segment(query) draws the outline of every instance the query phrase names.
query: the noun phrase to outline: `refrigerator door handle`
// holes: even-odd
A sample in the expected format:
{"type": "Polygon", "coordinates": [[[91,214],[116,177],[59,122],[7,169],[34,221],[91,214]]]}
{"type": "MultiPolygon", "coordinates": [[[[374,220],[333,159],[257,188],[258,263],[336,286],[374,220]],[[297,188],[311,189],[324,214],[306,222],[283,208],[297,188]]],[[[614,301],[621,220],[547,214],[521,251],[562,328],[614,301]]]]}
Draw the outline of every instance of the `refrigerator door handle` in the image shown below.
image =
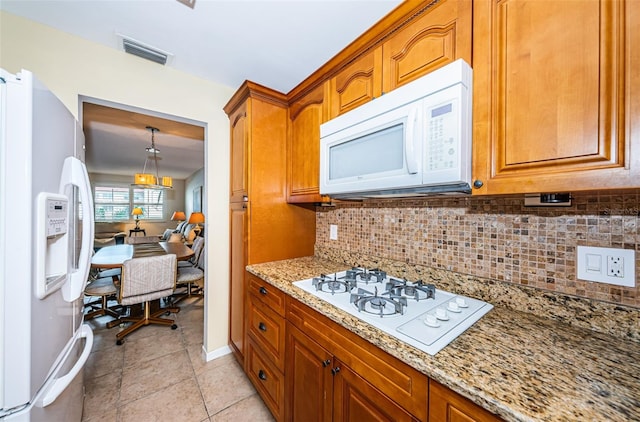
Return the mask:
{"type": "Polygon", "coordinates": [[[91,253],[93,252],[94,232],[94,214],[93,199],[90,184],[86,167],[80,160],[74,157],[67,157],[64,162],[60,184],[60,193],[64,193],[66,186],[70,184],[78,187],[83,208],[82,241],[78,263],[78,270],[70,272],[67,282],[61,288],[63,297],[67,302],[72,302],[78,299],[82,294],[86,285],[91,262],[91,253]]]}
{"type": "Polygon", "coordinates": [[[58,397],[69,385],[84,366],[91,352],[93,344],[93,332],[90,326],[83,323],[79,330],[78,341],[81,337],[86,339],[84,348],[82,353],[78,360],[67,374],[55,380],[49,389],[42,398],[42,407],[46,407],[55,401],[58,397]]]}

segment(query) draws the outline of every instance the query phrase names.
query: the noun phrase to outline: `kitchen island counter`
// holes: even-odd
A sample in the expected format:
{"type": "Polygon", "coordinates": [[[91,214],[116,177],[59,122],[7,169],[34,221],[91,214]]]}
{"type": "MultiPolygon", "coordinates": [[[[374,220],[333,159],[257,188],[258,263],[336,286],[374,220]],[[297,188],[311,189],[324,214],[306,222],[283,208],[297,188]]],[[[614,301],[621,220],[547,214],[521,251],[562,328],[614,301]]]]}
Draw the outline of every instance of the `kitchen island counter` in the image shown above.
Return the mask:
{"type": "MultiPolygon", "coordinates": [[[[576,420],[605,421],[623,421],[640,420],[640,345],[637,341],[606,334],[531,313],[494,303],[495,308],[433,357],[385,333],[293,285],[292,282],[347,269],[347,265],[315,257],[306,257],[247,266],[247,270],[365,339],[386,352],[508,421],[572,421],[576,420]]],[[[450,280],[456,273],[449,273],[446,280],[439,274],[432,274],[425,281],[435,283],[436,287],[459,293],[450,280]]],[[[468,287],[464,293],[471,296],[468,287]]],[[[475,286],[476,292],[482,289],[475,286]]]]}

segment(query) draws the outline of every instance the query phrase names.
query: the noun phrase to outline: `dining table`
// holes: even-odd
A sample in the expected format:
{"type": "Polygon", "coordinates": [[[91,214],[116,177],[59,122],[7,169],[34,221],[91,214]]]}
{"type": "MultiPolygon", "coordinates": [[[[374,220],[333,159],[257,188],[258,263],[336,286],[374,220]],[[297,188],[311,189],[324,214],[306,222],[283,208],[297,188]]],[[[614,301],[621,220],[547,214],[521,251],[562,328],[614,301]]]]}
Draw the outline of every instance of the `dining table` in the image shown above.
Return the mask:
{"type": "MultiPolygon", "coordinates": [[[[167,254],[175,254],[178,261],[187,260],[194,256],[194,251],[190,248],[182,243],[178,242],[163,242],[159,242],[132,244],[124,244],[108,246],[99,249],[92,258],[91,262],[91,266],[95,271],[116,268],[121,268],[122,264],[128,259],[167,254]]],[[[130,305],[129,315],[139,315],[143,313],[141,304],[130,305]]],[[[120,324],[120,317],[106,323],[106,328],[112,328],[120,324]]],[[[160,301],[156,299],[150,303],[151,307],[151,312],[161,308],[160,301]]],[[[113,276],[117,287],[119,281],[119,276],[113,276]]]]}
{"type": "Polygon", "coordinates": [[[182,243],[178,242],[163,242],[131,244],[126,244],[107,246],[98,250],[92,258],[91,263],[92,268],[100,269],[119,268],[126,260],[134,258],[167,254],[175,254],[178,261],[182,261],[187,260],[194,256],[194,251],[190,248],[182,243]]]}

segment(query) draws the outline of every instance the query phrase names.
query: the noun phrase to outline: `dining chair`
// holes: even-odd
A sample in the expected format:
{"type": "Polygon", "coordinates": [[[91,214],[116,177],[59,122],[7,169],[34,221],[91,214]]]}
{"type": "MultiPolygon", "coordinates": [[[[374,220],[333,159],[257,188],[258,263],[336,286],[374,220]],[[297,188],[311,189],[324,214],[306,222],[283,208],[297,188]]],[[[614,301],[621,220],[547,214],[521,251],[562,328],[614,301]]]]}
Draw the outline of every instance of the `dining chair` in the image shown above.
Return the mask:
{"type": "Polygon", "coordinates": [[[120,317],[120,323],[133,322],[133,324],[116,334],[117,344],[121,345],[124,337],[143,326],[151,324],[170,325],[172,329],[178,328],[173,319],[160,318],[161,314],[179,312],[181,308],[172,306],[161,308],[158,299],[169,296],[175,291],[177,271],[177,259],[175,254],[165,254],[163,255],[151,256],[126,260],[122,266],[122,273],[118,298],[119,303],[125,306],[143,303],[143,314],[138,316],[120,317]]]}
{"type": "Polygon", "coordinates": [[[86,321],[100,316],[108,315],[116,319],[120,318],[120,315],[114,310],[123,307],[120,305],[108,307],[108,301],[111,299],[115,299],[118,291],[116,284],[119,278],[117,274],[112,276],[98,278],[88,283],[84,291],[85,296],[92,297],[99,297],[98,301],[88,303],[84,304],[91,310],[83,316],[86,321]]]}
{"type": "Polygon", "coordinates": [[[204,242],[204,238],[199,238],[196,239],[202,239],[202,246],[196,264],[189,267],[178,267],[176,286],[179,287],[186,287],[185,291],[171,296],[171,303],[175,304],[187,298],[195,295],[200,296],[204,296],[204,272],[206,255],[204,242]]]}
{"type": "Polygon", "coordinates": [[[191,248],[194,252],[194,254],[189,260],[185,261],[178,261],[178,268],[187,267],[193,267],[197,265],[199,258],[204,246],[204,237],[196,237],[193,241],[191,248]]]}

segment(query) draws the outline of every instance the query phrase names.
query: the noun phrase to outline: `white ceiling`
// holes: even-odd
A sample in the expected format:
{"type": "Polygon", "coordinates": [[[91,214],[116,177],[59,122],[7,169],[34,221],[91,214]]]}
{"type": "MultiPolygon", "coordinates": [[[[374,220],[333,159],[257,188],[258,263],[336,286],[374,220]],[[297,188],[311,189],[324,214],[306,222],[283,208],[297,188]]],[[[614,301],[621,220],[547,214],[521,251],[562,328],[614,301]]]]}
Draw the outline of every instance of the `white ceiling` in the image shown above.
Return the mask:
{"type": "MultiPolygon", "coordinates": [[[[262,0],[196,0],[193,9],[175,0],[0,0],[0,9],[122,51],[120,34],[172,54],[167,65],[190,74],[235,88],[245,80],[250,80],[286,94],[297,85],[398,5],[402,0],[294,0],[284,1],[262,0]]],[[[90,171],[103,171],[110,166],[109,159],[118,164],[117,174],[139,171],[144,159],[144,149],[150,142],[148,133],[142,127],[135,133],[126,128],[113,128],[87,134],[87,150],[94,149],[94,157],[100,157],[101,167],[92,166],[92,157],[86,157],[90,171]],[[117,149],[125,157],[137,157],[135,169],[127,169],[118,155],[108,154],[117,138],[129,138],[129,142],[120,142],[117,149]]],[[[159,165],[172,168],[177,179],[193,172],[193,168],[182,169],[167,156],[159,165]]],[[[182,153],[203,157],[203,151],[193,151],[190,144],[182,153]]],[[[179,160],[192,164],[194,160],[179,160]]]]}
{"type": "Polygon", "coordinates": [[[399,4],[401,0],[294,0],[284,1],[262,0],[196,0],[192,9],[175,0],[0,0],[0,8],[7,11],[101,44],[121,50],[118,33],[173,54],[170,66],[182,71],[235,88],[247,79],[285,93],[289,91],[399,4]]]}

